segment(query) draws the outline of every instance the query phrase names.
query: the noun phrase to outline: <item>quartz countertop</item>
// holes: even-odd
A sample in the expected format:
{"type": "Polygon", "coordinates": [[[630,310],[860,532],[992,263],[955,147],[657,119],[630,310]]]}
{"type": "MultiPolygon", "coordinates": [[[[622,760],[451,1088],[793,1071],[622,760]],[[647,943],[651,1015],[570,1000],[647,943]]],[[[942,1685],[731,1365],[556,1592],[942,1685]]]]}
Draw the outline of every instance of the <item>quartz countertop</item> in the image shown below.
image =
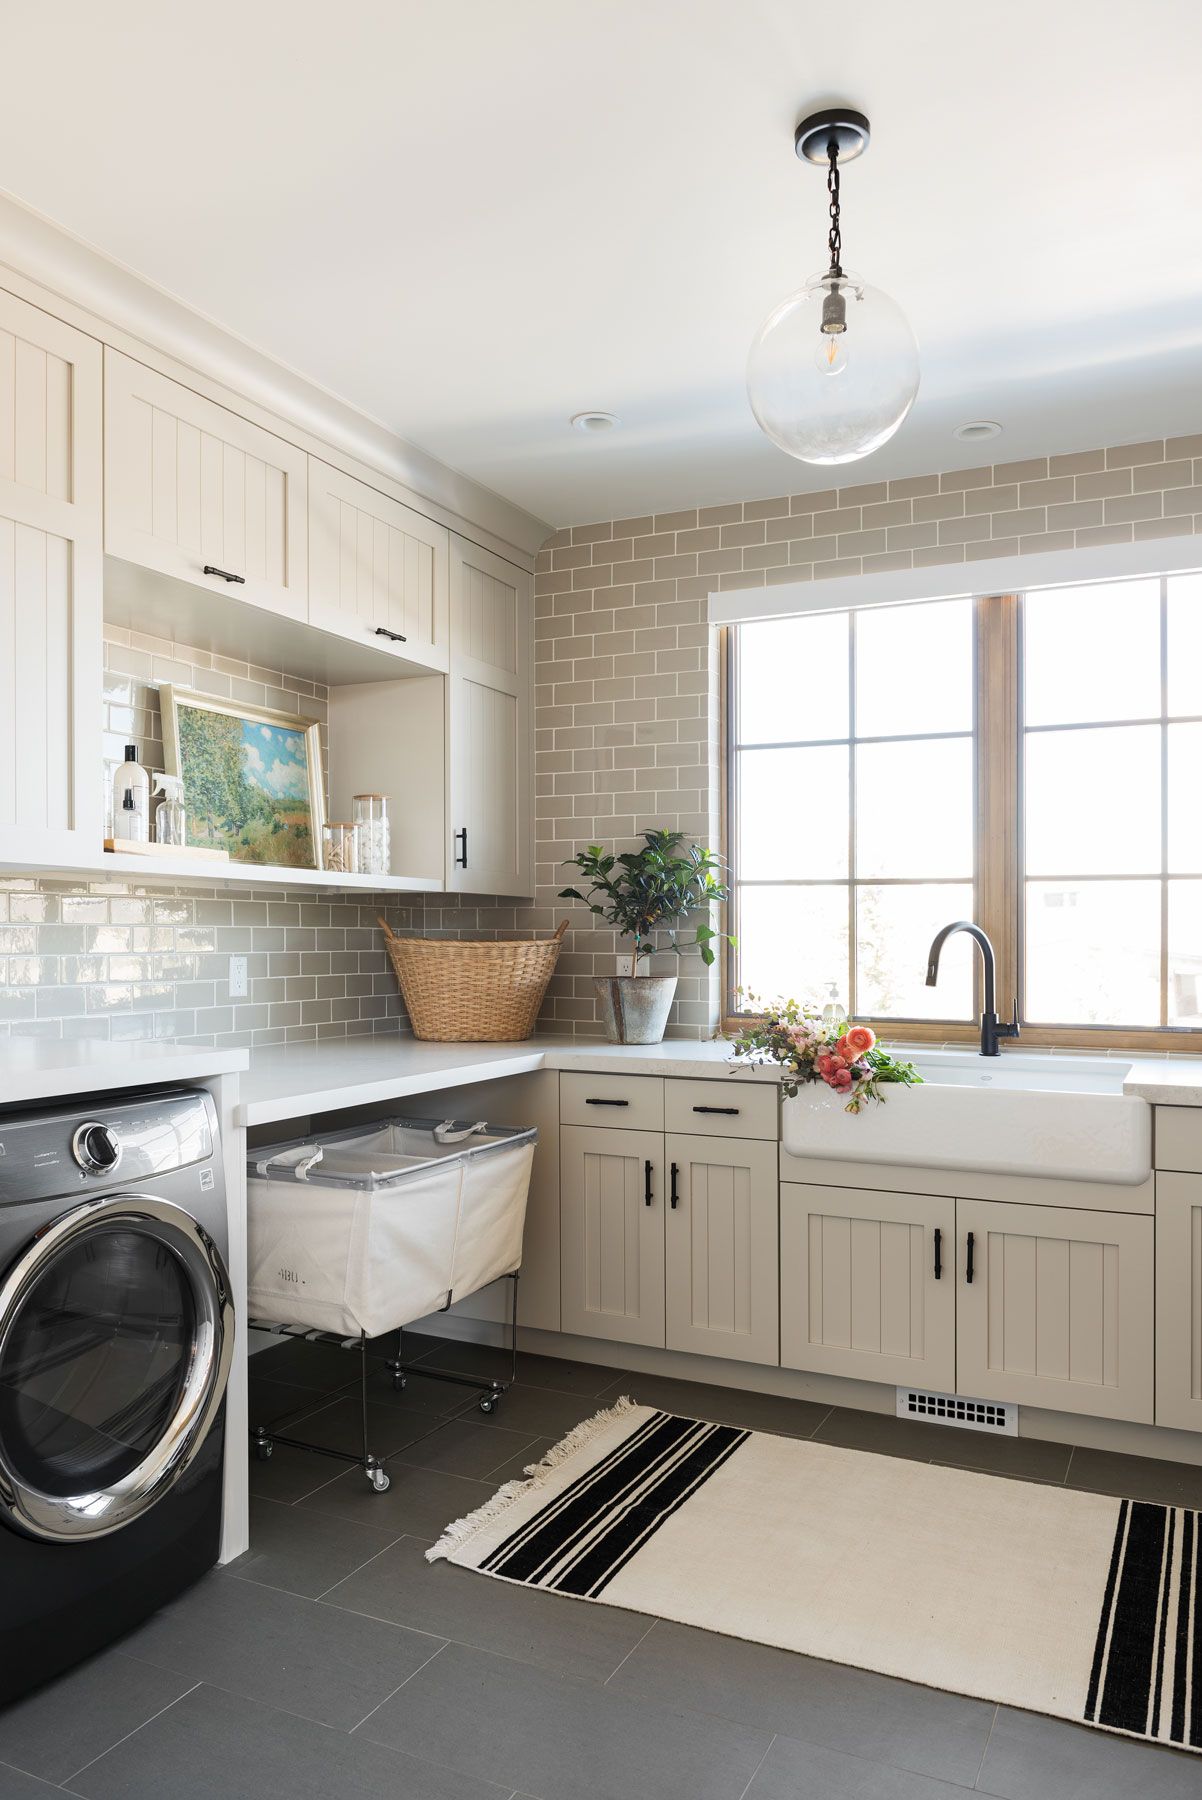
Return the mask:
{"type": "Polygon", "coordinates": [[[217,1049],[153,1042],[117,1043],[105,1040],[14,1037],[0,1040],[0,1105],[31,1104],[78,1095],[118,1091],[153,1084],[195,1081],[247,1069],[250,1053],[245,1049],[217,1049]]]}

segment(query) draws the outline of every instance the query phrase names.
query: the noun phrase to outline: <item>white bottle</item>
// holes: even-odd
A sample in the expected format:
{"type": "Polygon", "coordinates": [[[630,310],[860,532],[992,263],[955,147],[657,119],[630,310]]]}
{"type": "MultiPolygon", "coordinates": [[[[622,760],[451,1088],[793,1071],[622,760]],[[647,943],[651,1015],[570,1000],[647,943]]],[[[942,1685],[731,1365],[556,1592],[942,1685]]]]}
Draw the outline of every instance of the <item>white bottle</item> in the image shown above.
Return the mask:
{"type": "Polygon", "coordinates": [[[113,782],[113,836],[115,840],[142,843],[150,842],[150,782],[148,772],[139,764],[137,746],[126,744],[124,761],[115,772],[113,782]]]}
{"type": "Polygon", "coordinates": [[[830,1031],[844,1021],[844,1011],[839,997],[837,981],[827,982],[828,997],[822,1011],[822,1023],[825,1030],[830,1031]]]}

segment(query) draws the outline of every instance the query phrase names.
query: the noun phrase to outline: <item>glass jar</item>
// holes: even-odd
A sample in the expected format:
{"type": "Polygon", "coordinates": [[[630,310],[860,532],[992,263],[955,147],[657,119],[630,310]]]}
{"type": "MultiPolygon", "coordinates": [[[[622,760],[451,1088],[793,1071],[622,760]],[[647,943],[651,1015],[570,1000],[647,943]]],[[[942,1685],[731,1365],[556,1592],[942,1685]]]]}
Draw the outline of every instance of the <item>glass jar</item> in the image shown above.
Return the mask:
{"type": "Polygon", "coordinates": [[[388,876],[391,872],[391,847],[389,797],[379,793],[366,793],[353,796],[353,812],[359,838],[359,872],[368,874],[388,876]]]}
{"type": "Polygon", "coordinates": [[[350,821],[330,821],[322,826],[323,867],[326,872],[345,874],[359,873],[356,825],[350,821]]]}

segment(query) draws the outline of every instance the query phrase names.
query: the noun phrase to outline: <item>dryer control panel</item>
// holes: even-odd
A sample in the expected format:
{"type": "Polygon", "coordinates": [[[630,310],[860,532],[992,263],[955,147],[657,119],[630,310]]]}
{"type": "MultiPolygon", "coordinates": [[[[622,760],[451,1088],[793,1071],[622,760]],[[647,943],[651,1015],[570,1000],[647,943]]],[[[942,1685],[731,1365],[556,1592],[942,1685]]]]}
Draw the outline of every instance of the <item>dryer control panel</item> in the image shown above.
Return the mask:
{"type": "Polygon", "coordinates": [[[0,1113],[0,1206],[69,1195],[119,1182],[124,1187],[213,1159],[217,1135],[216,1113],[211,1096],[204,1090],[176,1090],[106,1101],[102,1096],[7,1118],[0,1113]]]}

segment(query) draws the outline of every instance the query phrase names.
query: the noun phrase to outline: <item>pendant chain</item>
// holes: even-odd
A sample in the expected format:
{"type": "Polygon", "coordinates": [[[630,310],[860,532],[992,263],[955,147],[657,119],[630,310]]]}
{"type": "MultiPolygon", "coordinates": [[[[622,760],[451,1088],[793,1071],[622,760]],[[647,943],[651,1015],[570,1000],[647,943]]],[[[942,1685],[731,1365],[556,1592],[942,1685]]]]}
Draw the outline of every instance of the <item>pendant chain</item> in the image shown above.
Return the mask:
{"type": "Polygon", "coordinates": [[[831,222],[828,239],[830,258],[830,273],[842,275],[841,260],[840,201],[840,176],[838,164],[838,143],[833,137],[828,145],[829,168],[827,182],[828,193],[830,197],[829,212],[831,222]]]}

